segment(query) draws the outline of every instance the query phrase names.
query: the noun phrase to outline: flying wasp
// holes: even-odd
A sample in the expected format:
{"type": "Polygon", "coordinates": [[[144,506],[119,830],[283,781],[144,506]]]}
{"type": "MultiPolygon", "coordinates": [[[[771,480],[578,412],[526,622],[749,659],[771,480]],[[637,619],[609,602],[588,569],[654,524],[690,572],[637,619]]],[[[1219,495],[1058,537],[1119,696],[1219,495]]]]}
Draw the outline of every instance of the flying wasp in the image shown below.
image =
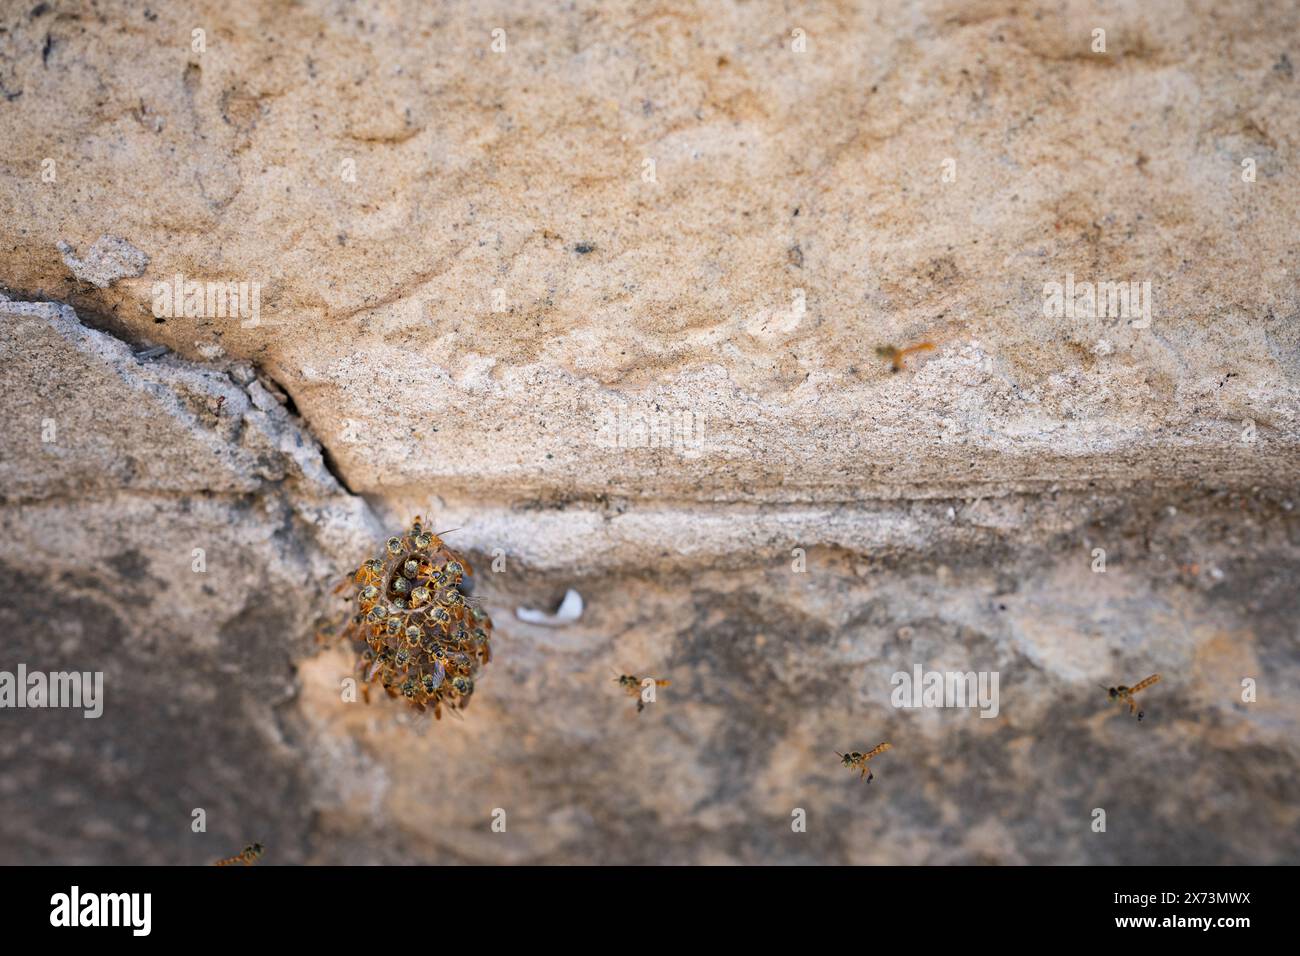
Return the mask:
{"type": "Polygon", "coordinates": [[[265,848],[259,843],[253,843],[238,854],[215,862],[213,866],[229,866],[240,864],[247,866],[253,865],[263,854],[265,848]]]}
{"type": "Polygon", "coordinates": [[[633,675],[622,674],[615,678],[615,682],[619,684],[630,697],[637,697],[636,713],[644,711],[645,701],[641,694],[644,680],[653,680],[653,687],[665,687],[670,685],[671,681],[666,679],[659,679],[643,678],[633,675]]]}
{"type": "Polygon", "coordinates": [[[1136,712],[1138,721],[1142,720],[1145,712],[1137,710],[1136,694],[1160,680],[1160,674],[1153,674],[1132,687],[1122,686],[1106,688],[1111,701],[1128,701],[1130,715],[1136,712]]]}
{"type": "Polygon", "coordinates": [[[893,346],[883,346],[876,349],[877,356],[890,361],[892,374],[902,370],[904,366],[903,362],[907,355],[915,353],[931,351],[937,348],[932,342],[925,341],[901,349],[893,346]]]}
{"type": "Polygon", "coordinates": [[[842,765],[848,769],[861,769],[860,780],[864,775],[869,783],[874,776],[867,764],[873,758],[886,751],[892,749],[892,744],[882,742],[870,751],[866,753],[856,752],[842,753],[836,752],[841,759],[842,765]]]}

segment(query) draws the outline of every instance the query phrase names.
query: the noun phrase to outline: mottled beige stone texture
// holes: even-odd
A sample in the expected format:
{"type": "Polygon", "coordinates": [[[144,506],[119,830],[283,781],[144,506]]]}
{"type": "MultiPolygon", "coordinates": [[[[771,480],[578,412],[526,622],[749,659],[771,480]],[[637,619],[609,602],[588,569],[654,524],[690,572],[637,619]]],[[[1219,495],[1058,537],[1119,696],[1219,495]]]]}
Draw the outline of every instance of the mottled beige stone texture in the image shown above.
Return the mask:
{"type": "Polygon", "coordinates": [[[0,667],[105,672],[105,715],[0,708],[0,862],[203,863],[261,841],[271,862],[1300,863],[1297,573],[1300,569],[1300,176],[1300,6],[1258,2],[921,0],[848,3],[210,2],[32,3],[0,13],[0,667]],[[343,703],[352,651],[322,640],[348,611],[332,587],[386,536],[419,512],[472,560],[497,636],[466,721],[413,726],[397,702],[343,703]],[[916,666],[1000,673],[999,715],[892,706],[890,675],[916,666]],[[1142,307],[1122,316],[1052,315],[1049,284],[1135,283],[1142,307]],[[1161,672],[1138,725],[1099,689],[1161,672]],[[640,715],[612,679],[623,672],[672,678],[640,715]],[[570,588],[584,599],[577,621],[525,623],[515,608],[553,611],[570,588]],[[866,785],[834,755],[891,741],[866,785]],[[216,288],[240,291],[242,312],[212,314],[216,288]],[[896,373],[876,349],[924,344],[896,373]],[[160,293],[197,282],[201,306],[160,293]],[[192,808],[208,809],[208,833],[190,831],[192,808]],[[793,808],[808,811],[807,833],[790,831],[793,808]]]}

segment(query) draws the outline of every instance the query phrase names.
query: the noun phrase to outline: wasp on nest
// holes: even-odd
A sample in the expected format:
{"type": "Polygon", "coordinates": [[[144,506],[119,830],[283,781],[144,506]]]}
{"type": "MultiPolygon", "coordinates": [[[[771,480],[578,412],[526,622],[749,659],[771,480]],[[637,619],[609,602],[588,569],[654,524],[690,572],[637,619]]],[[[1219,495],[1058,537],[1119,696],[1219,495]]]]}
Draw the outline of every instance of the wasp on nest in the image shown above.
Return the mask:
{"type": "Polygon", "coordinates": [[[388,538],[380,555],[365,562],[335,590],[354,587],[355,614],[344,629],[343,636],[362,644],[358,666],[364,682],[361,689],[369,703],[369,686],[377,681],[391,697],[403,697],[418,712],[430,711],[440,720],[443,707],[457,715],[468,706],[480,668],[490,660],[491,619],[472,599],[472,570],[466,561],[447,548],[438,535],[425,530],[418,515],[407,533],[388,538]]]}

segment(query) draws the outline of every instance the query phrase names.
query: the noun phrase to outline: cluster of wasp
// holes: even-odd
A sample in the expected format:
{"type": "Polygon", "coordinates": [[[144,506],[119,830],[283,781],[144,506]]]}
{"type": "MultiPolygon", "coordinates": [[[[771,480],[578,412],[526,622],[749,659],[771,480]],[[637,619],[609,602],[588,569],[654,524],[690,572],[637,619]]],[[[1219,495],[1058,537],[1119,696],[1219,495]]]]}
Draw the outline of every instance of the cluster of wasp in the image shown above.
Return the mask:
{"type": "Polygon", "coordinates": [[[378,682],[391,697],[404,697],[416,711],[431,710],[439,720],[444,707],[456,715],[468,705],[479,669],[490,660],[491,619],[472,599],[472,571],[467,562],[448,549],[438,535],[425,530],[418,516],[407,533],[388,538],[380,556],[366,561],[338,589],[355,586],[355,613],[342,635],[362,644],[358,666],[367,702],[370,684],[378,682]]]}

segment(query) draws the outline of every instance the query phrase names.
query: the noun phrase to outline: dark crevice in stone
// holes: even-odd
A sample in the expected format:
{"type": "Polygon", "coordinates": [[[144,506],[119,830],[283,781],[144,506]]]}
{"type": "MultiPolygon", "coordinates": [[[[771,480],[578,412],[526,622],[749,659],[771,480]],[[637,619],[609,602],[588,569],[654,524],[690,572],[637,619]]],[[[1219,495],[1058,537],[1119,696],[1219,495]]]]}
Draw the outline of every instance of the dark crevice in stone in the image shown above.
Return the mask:
{"type": "MultiPolygon", "coordinates": [[[[125,343],[136,355],[155,346],[150,340],[141,340],[115,316],[103,310],[95,298],[75,293],[63,299],[36,292],[13,288],[0,283],[0,292],[14,302],[35,302],[72,307],[79,322],[85,327],[125,343]]],[[[314,433],[299,409],[291,391],[265,368],[250,360],[232,357],[227,364],[232,365],[245,361],[252,368],[256,376],[271,384],[285,399],[283,406],[301,432],[320,448],[323,465],[344,492],[352,496],[357,495],[345,479],[337,461],[326,444],[314,433]]],[[[218,363],[207,364],[193,361],[173,352],[172,358],[203,369],[220,368],[218,363]]]]}

